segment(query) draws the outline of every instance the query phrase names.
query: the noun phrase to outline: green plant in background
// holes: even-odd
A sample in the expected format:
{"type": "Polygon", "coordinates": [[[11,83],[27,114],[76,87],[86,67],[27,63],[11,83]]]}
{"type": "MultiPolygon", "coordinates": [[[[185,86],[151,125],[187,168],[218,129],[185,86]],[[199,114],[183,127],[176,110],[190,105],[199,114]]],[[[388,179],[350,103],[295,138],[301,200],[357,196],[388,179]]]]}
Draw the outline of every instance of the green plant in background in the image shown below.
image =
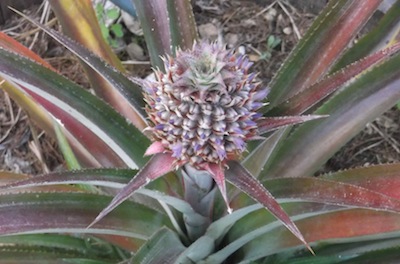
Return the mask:
{"type": "Polygon", "coordinates": [[[120,16],[120,10],[116,7],[112,7],[106,10],[104,3],[98,2],[95,6],[96,15],[99,22],[100,29],[103,36],[106,41],[114,48],[118,48],[118,39],[120,39],[124,36],[123,29],[122,25],[116,21],[120,16]],[[110,25],[108,25],[108,21],[112,21],[110,25]]]}
{"type": "MultiPolygon", "coordinates": [[[[257,80],[246,58],[215,44],[198,41],[190,1],[134,0],[135,8],[142,25],[155,74],[154,81],[126,77],[120,63],[104,40],[90,0],[51,0],[51,4],[64,30],[74,41],[44,26],[37,25],[83,60],[96,96],[59,75],[40,58],[4,34],[0,35],[0,73],[5,81],[1,86],[19,104],[28,111],[33,120],[50,134],[57,135],[70,167],[83,169],[33,176],[1,172],[0,227],[1,261],[41,263],[115,263],[126,261],[133,263],[300,263],[371,263],[398,260],[400,240],[400,164],[373,166],[311,177],[329,157],[371,121],[400,100],[400,44],[392,40],[387,47],[375,41],[376,35],[369,33],[351,49],[345,50],[381,2],[377,0],[359,1],[338,0],[330,2],[292,53],[269,85],[269,93],[257,80]],[[311,255],[309,245],[315,250],[316,256],[311,255]],[[94,53],[89,52],[75,41],[81,43],[94,53]]],[[[400,1],[382,18],[393,22],[379,24],[380,38],[396,39],[400,1]]]]}
{"type": "Polygon", "coordinates": [[[272,35],[270,35],[267,40],[267,50],[261,53],[260,59],[264,60],[268,60],[271,58],[272,54],[272,50],[277,47],[277,46],[281,44],[281,40],[279,37],[272,35]]]}

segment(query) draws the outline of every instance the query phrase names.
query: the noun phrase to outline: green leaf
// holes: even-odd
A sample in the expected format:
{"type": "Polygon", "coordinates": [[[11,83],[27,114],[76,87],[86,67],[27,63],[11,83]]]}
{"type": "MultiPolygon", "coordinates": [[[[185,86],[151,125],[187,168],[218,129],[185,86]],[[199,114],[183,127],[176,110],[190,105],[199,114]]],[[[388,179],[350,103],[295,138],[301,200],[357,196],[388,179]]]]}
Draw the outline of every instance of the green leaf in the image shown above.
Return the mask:
{"type": "Polygon", "coordinates": [[[100,27],[103,38],[107,40],[110,37],[109,30],[105,24],[100,24],[100,27]]]}
{"type": "MultiPolygon", "coordinates": [[[[32,252],[36,249],[38,253],[43,250],[56,253],[57,252],[61,253],[62,252],[66,253],[64,257],[71,257],[72,255],[97,259],[104,259],[117,261],[120,257],[115,251],[111,245],[103,241],[89,237],[82,237],[54,234],[30,234],[26,235],[0,236],[0,242],[1,244],[0,249],[13,249],[15,250],[24,248],[31,248],[32,252]]],[[[64,256],[59,256],[58,259],[62,258],[64,256]]]]}
{"type": "MultiPolygon", "coordinates": [[[[235,211],[211,223],[205,234],[189,246],[179,257],[175,262],[181,263],[185,263],[189,261],[196,263],[210,255],[215,249],[215,245],[219,245],[222,240],[224,236],[232,226],[236,222],[248,214],[258,209],[263,208],[261,205],[257,204],[258,205],[249,206],[235,211]]],[[[225,259],[231,254],[226,254],[223,259],[225,259]]]]}
{"type": "Polygon", "coordinates": [[[110,30],[114,33],[115,37],[120,38],[122,38],[124,34],[123,33],[123,29],[121,24],[114,24],[110,26],[110,30]]]}
{"type": "Polygon", "coordinates": [[[107,10],[106,11],[106,15],[108,19],[114,20],[118,18],[119,17],[119,13],[120,13],[118,9],[116,8],[112,8],[107,10]]]}
{"type": "Polygon", "coordinates": [[[135,255],[131,261],[131,263],[151,264],[166,263],[175,263],[174,261],[180,253],[185,250],[185,246],[183,246],[181,242],[174,232],[166,228],[163,228],[153,235],[140,249],[135,255]]]}

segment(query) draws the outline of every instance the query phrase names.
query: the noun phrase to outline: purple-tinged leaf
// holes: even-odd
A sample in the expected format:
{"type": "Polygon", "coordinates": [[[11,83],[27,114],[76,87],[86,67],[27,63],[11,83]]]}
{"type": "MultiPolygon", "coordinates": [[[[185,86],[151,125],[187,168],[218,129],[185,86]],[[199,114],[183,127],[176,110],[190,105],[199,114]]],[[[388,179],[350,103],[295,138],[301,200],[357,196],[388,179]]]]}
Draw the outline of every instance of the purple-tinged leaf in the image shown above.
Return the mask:
{"type": "Polygon", "coordinates": [[[327,117],[329,115],[308,115],[306,116],[287,116],[271,117],[267,117],[258,122],[259,133],[262,134],[287,126],[292,125],[300,124],[309,121],[327,117]]]}
{"type": "Polygon", "coordinates": [[[338,90],[348,82],[355,78],[359,75],[377,65],[383,61],[388,59],[400,50],[400,43],[388,48],[377,52],[365,58],[350,65],[336,73],[316,83],[305,90],[295,95],[288,99],[283,103],[270,110],[267,115],[294,115],[303,113],[334,92],[338,90]]]}
{"type": "Polygon", "coordinates": [[[175,159],[169,154],[155,154],[149,161],[115,197],[113,199],[109,205],[100,212],[100,213],[95,219],[88,227],[89,228],[91,227],[102,219],[119,205],[127,199],[137,190],[143,187],[152,181],[174,170],[174,163],[175,159]]]}
{"type": "Polygon", "coordinates": [[[171,37],[167,9],[167,1],[163,0],[133,0],[144,34],[146,42],[150,55],[152,66],[156,68],[164,69],[164,65],[162,60],[161,60],[160,56],[171,55],[171,37]]]}
{"type": "Polygon", "coordinates": [[[352,0],[336,0],[330,1],[320,16],[316,19],[308,32],[302,39],[286,61],[270,86],[271,90],[269,97],[271,108],[298,93],[319,80],[328,72],[344,50],[383,0],[370,0],[366,1],[352,0]]]}
{"type": "Polygon", "coordinates": [[[304,238],[302,234],[295,224],[290,218],[271,194],[264,186],[236,161],[229,161],[228,164],[229,168],[226,172],[226,179],[238,188],[247,194],[256,201],[260,203],[269,211],[291,232],[313,253],[313,251],[304,238]]]}
{"type": "Polygon", "coordinates": [[[44,31],[57,41],[68,49],[81,59],[100,75],[103,77],[106,82],[115,89],[110,89],[104,90],[104,94],[102,94],[102,98],[106,101],[111,100],[112,105],[121,113],[126,114],[126,117],[140,130],[144,129],[147,125],[145,120],[147,116],[143,108],[144,103],[141,88],[122,73],[109,65],[104,61],[76,42],[52,29],[49,28],[39,23],[25,15],[15,10],[20,15],[34,24],[44,31]],[[118,94],[114,92],[118,90],[118,94]],[[124,103],[121,103],[121,99],[124,103]]]}

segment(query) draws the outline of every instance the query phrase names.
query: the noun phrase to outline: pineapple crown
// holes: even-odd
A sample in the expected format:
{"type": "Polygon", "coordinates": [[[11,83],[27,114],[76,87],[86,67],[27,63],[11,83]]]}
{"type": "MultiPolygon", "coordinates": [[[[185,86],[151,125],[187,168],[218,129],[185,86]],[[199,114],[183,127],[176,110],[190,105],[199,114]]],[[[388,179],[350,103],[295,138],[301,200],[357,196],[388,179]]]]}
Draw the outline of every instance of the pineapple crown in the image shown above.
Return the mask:
{"type": "Polygon", "coordinates": [[[152,131],[155,141],[160,143],[165,152],[171,152],[178,166],[188,163],[201,169],[203,164],[208,163],[224,164],[227,160],[237,158],[246,148],[246,141],[257,138],[258,134],[257,122],[263,117],[258,111],[263,104],[262,100],[266,97],[268,90],[256,81],[256,74],[248,72],[252,64],[245,56],[236,54],[214,43],[195,43],[192,49],[186,51],[178,50],[174,58],[169,56],[164,58],[165,73],[157,68],[155,71],[156,80],[145,82],[145,101],[147,102],[146,111],[152,124],[148,129],[152,131]]]}

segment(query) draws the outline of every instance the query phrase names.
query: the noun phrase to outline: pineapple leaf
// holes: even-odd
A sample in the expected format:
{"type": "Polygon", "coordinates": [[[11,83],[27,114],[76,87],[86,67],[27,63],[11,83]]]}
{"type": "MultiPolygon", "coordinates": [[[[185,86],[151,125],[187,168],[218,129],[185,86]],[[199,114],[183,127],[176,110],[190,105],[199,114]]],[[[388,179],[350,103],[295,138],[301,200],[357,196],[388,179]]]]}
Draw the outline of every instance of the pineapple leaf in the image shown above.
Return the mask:
{"type": "Polygon", "coordinates": [[[138,15],[144,34],[146,42],[150,55],[152,65],[162,70],[164,69],[164,65],[160,55],[164,56],[171,53],[171,45],[172,43],[170,30],[169,25],[167,9],[167,1],[161,0],[149,0],[145,1],[139,0],[133,0],[134,5],[138,15]]]}
{"type": "Polygon", "coordinates": [[[186,248],[179,239],[174,232],[166,228],[162,228],[149,239],[139,250],[131,260],[131,263],[151,264],[162,263],[177,263],[174,262],[178,255],[182,253],[186,248]]]}
{"type": "Polygon", "coordinates": [[[143,157],[148,141],[141,132],[131,125],[122,117],[110,107],[87,91],[78,86],[52,71],[37,64],[27,59],[6,51],[0,48],[0,71],[7,80],[12,81],[20,85],[31,94],[36,94],[55,105],[63,111],[74,117],[73,124],[78,120],[81,124],[85,126],[104,141],[124,162],[133,168],[144,164],[146,159],[143,157]],[[25,64],[23,68],[19,67],[20,64],[25,64]]]}
{"type": "MultiPolygon", "coordinates": [[[[40,258],[40,252],[52,252],[58,255],[56,259],[69,259],[74,257],[89,258],[95,260],[103,259],[105,261],[116,261],[120,260],[120,256],[116,252],[109,244],[94,237],[75,237],[66,235],[54,234],[30,234],[24,235],[1,236],[0,239],[1,243],[0,250],[2,252],[9,250],[10,251],[16,251],[24,249],[28,251],[25,253],[36,252],[40,258]]],[[[26,254],[18,255],[18,257],[22,256],[26,259],[26,254]]],[[[3,255],[1,259],[3,261],[5,256],[3,255]]],[[[22,259],[21,262],[14,262],[17,263],[21,263],[22,259]]]]}
{"type": "Polygon", "coordinates": [[[173,164],[175,159],[169,154],[155,154],[149,161],[132,179],[113,199],[109,205],[103,209],[100,213],[95,219],[88,227],[89,228],[91,227],[102,219],[119,205],[127,199],[137,190],[148,184],[149,182],[158,178],[173,170],[173,164]]]}
{"type": "Polygon", "coordinates": [[[280,179],[268,180],[263,182],[268,188],[271,193],[277,198],[288,199],[298,199],[306,201],[345,206],[353,206],[357,207],[377,210],[397,212],[400,213],[400,200],[389,196],[384,192],[379,192],[355,185],[342,182],[319,178],[284,178],[280,179]],[[296,189],[292,187],[296,185],[296,189]]]}
{"type": "Polygon", "coordinates": [[[172,1],[167,1],[168,17],[170,22],[171,38],[173,48],[172,52],[179,47],[184,50],[192,48],[193,44],[197,38],[197,30],[192,9],[192,5],[190,1],[180,0],[174,0],[172,1]]]}
{"type": "Polygon", "coordinates": [[[318,119],[328,117],[328,115],[309,115],[307,116],[287,116],[271,117],[267,117],[260,121],[258,125],[259,130],[260,134],[262,134],[287,126],[299,124],[309,121],[318,119]]]}
{"type": "MultiPolygon", "coordinates": [[[[84,46],[115,67],[120,71],[124,72],[125,70],[119,59],[104,39],[102,35],[92,2],[88,0],[50,0],[49,2],[59,22],[62,26],[63,32],[67,35],[71,37],[76,41],[84,46]]],[[[26,18],[30,20],[32,19],[26,18]]]]}
{"type": "Polygon", "coordinates": [[[147,239],[162,226],[169,226],[169,221],[165,216],[144,206],[130,202],[125,203],[111,213],[108,218],[103,221],[90,230],[86,228],[95,216],[97,212],[103,208],[109,201],[109,197],[93,194],[66,192],[41,193],[37,192],[30,193],[2,194],[0,203],[1,207],[0,231],[0,235],[17,234],[63,233],[88,233],[102,235],[122,235],[129,238],[139,239],[138,241],[147,239]],[[51,214],[51,218],[47,216],[51,214]]]}
{"type": "Polygon", "coordinates": [[[229,168],[226,172],[226,179],[238,188],[247,194],[256,201],[260,203],[275,216],[287,228],[308,248],[311,253],[313,252],[298,228],[285,212],[276,200],[268,190],[255,178],[244,168],[238,162],[234,161],[230,161],[228,164],[229,168]]]}
{"type": "Polygon", "coordinates": [[[269,111],[267,114],[272,116],[277,115],[294,115],[303,113],[334,92],[346,85],[346,83],[357,77],[360,74],[371,69],[375,66],[390,58],[390,57],[399,52],[400,48],[400,42],[386,49],[377,52],[365,58],[350,65],[344,69],[316,83],[308,88],[285,101],[269,111]]]}
{"type": "Polygon", "coordinates": [[[374,51],[382,49],[395,43],[400,41],[400,18],[398,14],[400,13],[400,1],[397,0],[379,22],[378,25],[369,32],[355,43],[352,47],[347,50],[339,61],[338,61],[333,69],[334,72],[352,63],[353,62],[361,59],[374,51]]]}
{"type": "MultiPolygon", "coordinates": [[[[306,239],[314,245],[321,241],[333,243],[354,242],[390,238],[398,235],[400,228],[399,223],[400,217],[398,213],[385,212],[362,209],[338,209],[331,208],[328,210],[327,205],[321,206],[315,210],[306,211],[307,203],[295,203],[290,206],[296,206],[302,208],[305,212],[296,215],[292,214],[292,219],[296,220],[297,225],[301,228],[306,235],[306,239]]],[[[255,212],[238,222],[242,226],[234,226],[230,231],[236,235],[228,239],[234,241],[227,249],[234,250],[234,246],[242,240],[242,249],[237,250],[237,254],[244,253],[243,259],[247,261],[254,260],[280,252],[284,250],[294,249],[298,249],[301,243],[282,227],[273,227],[273,224],[267,225],[265,216],[259,211],[255,212]],[[239,235],[240,239],[233,239],[239,235]],[[243,242],[247,242],[246,246],[243,242]]],[[[308,204],[308,208],[316,208],[315,204],[308,204]]],[[[284,205],[285,211],[290,211],[288,207],[284,205]]],[[[318,256],[319,251],[314,247],[318,256]]]]}
{"type": "Polygon", "coordinates": [[[267,177],[302,177],[311,175],[330,157],[342,146],[354,136],[369,122],[373,120],[400,100],[400,69],[398,66],[400,63],[400,54],[396,54],[386,61],[382,63],[365,73],[346,85],[336,94],[318,109],[313,113],[320,115],[329,114],[329,117],[316,121],[311,121],[301,125],[283,142],[280,143],[280,148],[275,150],[275,156],[269,160],[265,169],[267,177]],[[303,157],[307,154],[307,160],[303,157]]]}
{"type": "MultiPolygon", "coordinates": [[[[141,88],[137,83],[133,82],[127,77],[81,45],[69,38],[39,23],[20,12],[14,9],[13,10],[37,26],[48,34],[54,39],[67,48],[82,60],[106,80],[112,88],[107,88],[101,95],[103,99],[107,100],[115,95],[115,91],[118,91],[119,95],[115,100],[116,100],[113,104],[114,107],[118,106],[122,106],[127,109],[132,108],[136,113],[136,117],[132,117],[132,114],[127,115],[134,124],[140,129],[144,129],[147,125],[145,120],[147,115],[143,109],[144,104],[141,88]],[[120,96],[121,97],[129,103],[122,105],[120,96]]],[[[123,110],[116,108],[122,113],[127,114],[123,110]]]]}
{"type": "MultiPolygon", "coordinates": [[[[126,169],[84,169],[80,170],[45,174],[27,178],[27,176],[20,180],[0,186],[0,191],[5,190],[35,188],[47,186],[75,184],[80,184],[100,186],[111,188],[123,188],[137,172],[136,170],[126,169]]],[[[178,211],[190,216],[190,219],[196,219],[203,220],[204,217],[194,211],[192,207],[185,201],[162,193],[158,191],[154,191],[146,189],[139,189],[135,192],[157,200],[160,200],[176,209],[178,211]]],[[[17,176],[13,175],[3,175],[11,179],[17,176]]]]}
{"type": "Polygon", "coordinates": [[[314,22],[309,30],[289,56],[289,57],[273,80],[271,85],[271,91],[269,95],[269,99],[272,107],[273,107],[303,90],[321,79],[331,68],[346,47],[353,39],[358,32],[376,9],[382,0],[359,1],[357,0],[336,0],[330,2],[314,22]]]}

